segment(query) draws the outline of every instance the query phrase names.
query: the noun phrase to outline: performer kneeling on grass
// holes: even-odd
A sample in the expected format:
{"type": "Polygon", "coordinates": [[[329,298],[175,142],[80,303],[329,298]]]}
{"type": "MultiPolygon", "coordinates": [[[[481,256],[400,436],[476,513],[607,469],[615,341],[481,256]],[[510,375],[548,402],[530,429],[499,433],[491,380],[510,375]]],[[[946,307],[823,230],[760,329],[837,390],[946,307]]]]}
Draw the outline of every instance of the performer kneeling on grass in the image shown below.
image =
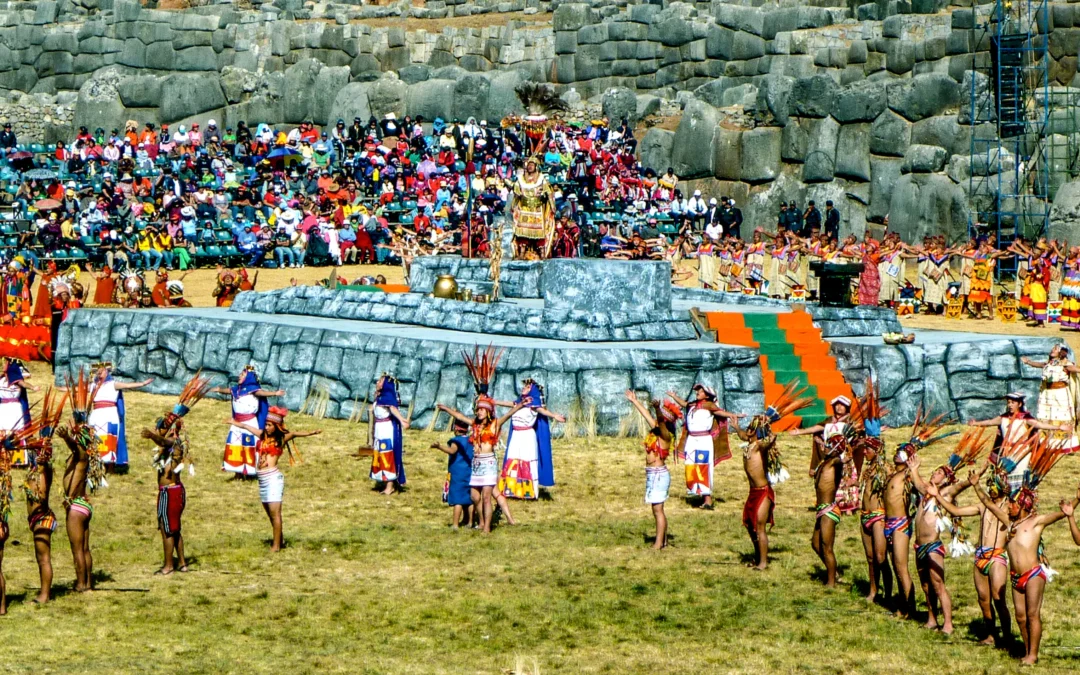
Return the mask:
{"type": "Polygon", "coordinates": [[[1044,515],[1038,515],[1038,487],[1044,477],[1064,454],[1041,439],[1032,448],[1028,470],[1020,487],[1010,494],[1008,506],[1003,509],[978,486],[978,481],[989,465],[985,464],[978,473],[971,472],[967,481],[973,488],[984,508],[988,510],[1002,523],[1009,522],[1007,546],[1015,612],[1025,648],[1023,663],[1032,665],[1037,662],[1042,633],[1041,608],[1045,586],[1055,574],[1042,552],[1042,533],[1045,528],[1067,517],[1066,511],[1072,512],[1080,500],[1061,501],[1060,510],[1044,515]]]}
{"type": "Polygon", "coordinates": [[[691,404],[669,391],[668,396],[686,411],[685,430],[679,439],[678,454],[684,461],[688,497],[703,496],[702,509],[713,510],[714,470],[716,465],[732,458],[728,443],[728,422],[746,417],[741,414],[733,414],[718,408],[715,389],[696,383],[690,390],[695,399],[691,404]]]}
{"type": "Polygon", "coordinates": [[[682,417],[682,412],[678,405],[670,401],[651,403],[656,413],[655,418],[638,399],[634,391],[628,389],[624,395],[651,428],[644,442],[646,457],[646,470],[645,503],[650,505],[655,520],[657,532],[653,548],[658,550],[667,547],[667,520],[663,505],[668,497],[671,480],[670,473],[665,462],[676,441],[676,421],[682,417]]]}
{"type": "Polygon", "coordinates": [[[774,525],[773,514],[775,499],[773,485],[787,480],[790,476],[782,463],[772,426],[785,416],[806,407],[812,403],[812,399],[800,398],[801,391],[796,392],[794,385],[789,385],[783,394],[763,412],[752,417],[745,431],[736,427],[738,435],[744,442],[743,451],[744,469],[749,485],[749,493],[743,509],[742,519],[755,550],[753,569],[764,570],[768,565],[768,528],[774,525]]]}
{"type": "MultiPolygon", "coordinates": [[[[495,402],[489,397],[482,394],[476,400],[474,418],[469,418],[460,412],[441,404],[436,405],[438,409],[447,413],[456,420],[471,427],[470,440],[474,447],[474,451],[470,483],[473,506],[480,512],[480,528],[485,533],[490,533],[493,519],[492,495],[498,482],[499,472],[494,448],[498,444],[501,427],[511,418],[513,414],[530,403],[528,399],[518,402],[504,415],[498,418],[494,417],[495,402]]],[[[498,493],[494,498],[511,526],[516,524],[510,513],[506,497],[498,493]]]]}
{"type": "Polygon", "coordinates": [[[469,426],[455,418],[453,425],[454,436],[446,444],[434,443],[429,447],[443,452],[448,455],[447,475],[442,500],[453,509],[451,527],[456,530],[461,524],[468,528],[473,520],[472,506],[473,502],[470,485],[474,452],[473,445],[468,435],[469,426]]]}

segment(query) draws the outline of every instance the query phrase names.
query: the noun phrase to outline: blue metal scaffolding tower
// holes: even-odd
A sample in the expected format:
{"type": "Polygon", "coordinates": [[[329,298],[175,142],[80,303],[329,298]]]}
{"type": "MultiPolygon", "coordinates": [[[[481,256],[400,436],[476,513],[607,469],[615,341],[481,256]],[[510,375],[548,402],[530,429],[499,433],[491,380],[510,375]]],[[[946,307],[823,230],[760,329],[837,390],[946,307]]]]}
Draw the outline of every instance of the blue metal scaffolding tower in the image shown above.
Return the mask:
{"type": "MultiPolygon", "coordinates": [[[[997,0],[991,8],[983,7],[971,40],[973,71],[968,77],[971,127],[969,194],[970,203],[969,228],[970,235],[995,234],[1000,247],[1005,247],[1018,236],[1033,239],[1047,234],[1049,224],[1050,204],[1056,187],[1075,171],[1075,121],[1067,103],[1068,89],[1050,87],[1050,60],[1048,48],[1047,0],[997,0]]],[[[1008,274],[1015,270],[1015,263],[999,267],[999,271],[1008,274]]]]}

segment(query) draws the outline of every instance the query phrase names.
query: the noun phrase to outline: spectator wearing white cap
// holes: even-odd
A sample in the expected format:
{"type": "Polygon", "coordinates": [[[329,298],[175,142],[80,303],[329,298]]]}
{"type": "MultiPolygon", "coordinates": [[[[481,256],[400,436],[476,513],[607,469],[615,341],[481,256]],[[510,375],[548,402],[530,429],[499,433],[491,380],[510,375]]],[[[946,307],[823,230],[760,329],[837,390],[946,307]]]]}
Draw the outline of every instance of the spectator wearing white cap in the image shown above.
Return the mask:
{"type": "Polygon", "coordinates": [[[695,190],[691,199],[688,201],[686,215],[687,219],[695,230],[701,231],[704,223],[708,208],[704,199],[701,195],[700,190],[695,190]]]}

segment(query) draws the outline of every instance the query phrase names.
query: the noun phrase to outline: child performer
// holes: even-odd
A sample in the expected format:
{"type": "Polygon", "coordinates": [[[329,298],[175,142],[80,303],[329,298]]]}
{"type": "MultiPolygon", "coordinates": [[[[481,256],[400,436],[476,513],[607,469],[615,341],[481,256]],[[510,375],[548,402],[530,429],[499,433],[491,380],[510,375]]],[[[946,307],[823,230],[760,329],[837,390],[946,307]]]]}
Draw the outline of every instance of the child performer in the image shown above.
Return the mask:
{"type": "Polygon", "coordinates": [[[472,523],[472,499],[470,487],[474,449],[468,434],[469,426],[459,420],[453,419],[453,428],[455,435],[447,444],[433,443],[430,448],[442,451],[448,456],[447,475],[443,499],[453,510],[451,527],[456,530],[463,524],[467,527],[472,523]]]}
{"type": "Polygon", "coordinates": [[[670,473],[666,465],[666,460],[676,442],[676,421],[682,418],[682,409],[672,401],[658,401],[651,403],[655,411],[655,416],[640,402],[633,390],[627,390],[625,396],[650,427],[650,431],[645,440],[646,468],[645,503],[650,505],[656,525],[657,532],[653,547],[656,551],[665,548],[667,543],[667,520],[663,505],[668,497],[671,480],[670,473]]]}
{"type": "Polygon", "coordinates": [[[181,480],[182,471],[186,464],[194,475],[194,466],[189,452],[190,446],[187,435],[183,428],[182,419],[192,407],[210,391],[210,380],[197,374],[185,386],[173,410],[157,420],[154,429],[143,429],[142,437],[151,440],[157,446],[152,460],[157,472],[158,489],[157,514],[160,534],[162,538],[164,559],[163,565],[155,574],[167,576],[177,569],[181,572],[188,572],[183,547],[181,518],[186,505],[186,490],[181,480]],[[173,553],[175,549],[178,560],[178,566],[174,564],[173,553]]]}
{"type": "Polygon", "coordinates": [[[405,485],[406,479],[403,461],[403,431],[409,428],[409,421],[400,413],[399,406],[401,405],[397,388],[397,381],[390,373],[384,373],[376,383],[376,396],[371,408],[369,429],[374,450],[370,478],[378,483],[384,483],[383,495],[393,495],[397,490],[397,486],[405,485]]]}
{"type": "Polygon", "coordinates": [[[744,469],[749,485],[749,493],[743,509],[742,519],[755,550],[756,564],[751,566],[758,570],[765,570],[768,565],[768,528],[774,524],[773,515],[775,496],[772,486],[785,480],[790,476],[782,463],[772,426],[786,416],[810,405],[813,400],[799,397],[804,390],[796,391],[793,383],[787,387],[783,394],[764,411],[751,419],[745,431],[736,427],[739,438],[744,441],[743,451],[744,469]]]}
{"type": "Polygon", "coordinates": [[[961,438],[956,451],[951,456],[948,463],[935,469],[928,484],[919,473],[921,463],[917,454],[908,460],[908,469],[920,499],[915,524],[915,536],[916,567],[927,604],[928,612],[927,628],[938,629],[937,610],[939,602],[943,619],[940,629],[945,636],[953,633],[952,612],[952,599],[945,582],[945,548],[940,539],[940,533],[949,529],[953,524],[941,514],[943,502],[952,502],[955,495],[968,485],[956,482],[956,471],[975,462],[985,447],[985,440],[979,432],[969,431],[961,438]],[[927,494],[930,487],[934,487],[934,495],[927,494]]]}
{"type": "Polygon", "coordinates": [[[30,464],[24,484],[24,490],[27,502],[27,513],[29,529],[33,537],[36,559],[39,568],[40,586],[39,593],[33,601],[38,604],[47,602],[50,598],[53,573],[51,558],[51,537],[57,526],[57,521],[49,502],[53,477],[52,457],[53,453],[52,436],[61,418],[66,400],[66,394],[57,401],[53,390],[48,390],[44,396],[38,418],[33,425],[39,430],[33,453],[29,455],[30,464]]]}
{"type": "Polygon", "coordinates": [[[63,481],[65,493],[64,504],[67,512],[66,525],[73,556],[76,575],[74,591],[83,592],[92,590],[93,562],[89,542],[90,530],[93,508],[88,499],[88,492],[93,493],[100,487],[107,487],[105,472],[98,449],[99,443],[94,429],[87,421],[93,404],[90,392],[90,382],[81,370],[77,381],[67,380],[74,422],[68,427],[60,427],[56,432],[67,444],[71,453],[66,466],[63,481]]]}
{"type": "MultiPolygon", "coordinates": [[[[1044,477],[1064,454],[1050,446],[1045,439],[1040,439],[1033,444],[1028,468],[1020,488],[1010,494],[1008,508],[1000,508],[977,484],[982,473],[971,472],[968,480],[983,506],[1002,522],[1009,522],[1007,549],[1011,569],[1010,573],[1017,621],[1025,647],[1022,663],[1033,666],[1037,661],[1042,634],[1041,611],[1044,588],[1055,573],[1042,553],[1042,533],[1045,528],[1067,517],[1065,510],[1078,502],[1061,501],[1061,510],[1044,515],[1038,515],[1038,487],[1044,477]]],[[[981,471],[985,471],[988,465],[984,465],[981,471]]]]}

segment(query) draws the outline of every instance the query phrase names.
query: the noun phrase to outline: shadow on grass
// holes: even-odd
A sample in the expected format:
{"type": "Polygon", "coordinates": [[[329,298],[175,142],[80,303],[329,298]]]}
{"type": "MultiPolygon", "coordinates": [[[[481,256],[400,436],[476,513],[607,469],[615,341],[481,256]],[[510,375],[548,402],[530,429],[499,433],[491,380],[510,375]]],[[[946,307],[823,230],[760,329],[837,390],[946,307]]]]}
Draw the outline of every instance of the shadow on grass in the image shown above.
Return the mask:
{"type": "MultiPolygon", "coordinates": [[[[823,583],[823,584],[827,582],[827,572],[825,568],[820,566],[815,566],[814,568],[809,574],[810,579],[823,583]]],[[[844,576],[849,569],[851,565],[843,564],[838,564],[836,569],[837,579],[837,583],[839,584],[845,581],[844,576]]]]}
{"type": "MultiPolygon", "coordinates": [[[[644,533],[642,536],[644,544],[651,546],[655,545],[657,537],[653,534],[644,533]]],[[[672,547],[675,543],[677,538],[676,535],[668,533],[666,547],[672,547]]]]}

